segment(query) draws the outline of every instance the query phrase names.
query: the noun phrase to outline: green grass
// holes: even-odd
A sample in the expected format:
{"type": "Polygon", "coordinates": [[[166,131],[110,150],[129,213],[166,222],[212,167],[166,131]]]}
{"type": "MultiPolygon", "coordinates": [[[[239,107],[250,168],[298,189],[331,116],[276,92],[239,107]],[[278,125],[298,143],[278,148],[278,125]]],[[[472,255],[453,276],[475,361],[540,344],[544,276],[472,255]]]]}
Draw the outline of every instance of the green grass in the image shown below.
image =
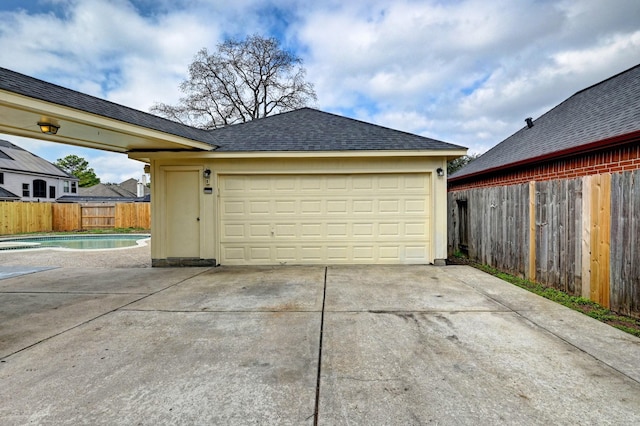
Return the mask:
{"type": "Polygon", "coordinates": [[[502,272],[492,267],[472,262],[468,263],[474,267],[497,277],[505,281],[536,294],[589,316],[635,336],[640,338],[640,319],[637,319],[618,314],[602,306],[597,303],[579,296],[572,296],[566,293],[552,288],[546,287],[540,284],[502,272]]]}

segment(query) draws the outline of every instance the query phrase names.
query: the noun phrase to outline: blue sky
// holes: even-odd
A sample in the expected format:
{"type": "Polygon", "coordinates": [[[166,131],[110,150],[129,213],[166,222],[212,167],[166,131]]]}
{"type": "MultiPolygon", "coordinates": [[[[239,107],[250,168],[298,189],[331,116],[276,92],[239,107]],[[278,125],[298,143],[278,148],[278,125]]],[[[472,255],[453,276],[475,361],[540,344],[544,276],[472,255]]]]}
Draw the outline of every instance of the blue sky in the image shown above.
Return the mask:
{"type": "MultiPolygon", "coordinates": [[[[3,0],[0,4],[0,66],[147,112],[154,102],[175,103],[180,95],[178,85],[186,76],[188,65],[201,47],[212,49],[226,38],[257,34],[277,37],[283,45],[303,59],[308,81],[315,84],[319,109],[469,147],[470,152],[482,153],[525,125],[525,117],[537,117],[577,91],[640,63],[640,3],[636,0],[515,0],[363,0],[310,2],[306,0],[248,0],[222,1],[200,0],[3,0]]],[[[0,135],[50,161],[72,154],[84,156],[104,182],[117,182],[141,175],[143,165],[122,155],[15,137],[0,135]]]]}

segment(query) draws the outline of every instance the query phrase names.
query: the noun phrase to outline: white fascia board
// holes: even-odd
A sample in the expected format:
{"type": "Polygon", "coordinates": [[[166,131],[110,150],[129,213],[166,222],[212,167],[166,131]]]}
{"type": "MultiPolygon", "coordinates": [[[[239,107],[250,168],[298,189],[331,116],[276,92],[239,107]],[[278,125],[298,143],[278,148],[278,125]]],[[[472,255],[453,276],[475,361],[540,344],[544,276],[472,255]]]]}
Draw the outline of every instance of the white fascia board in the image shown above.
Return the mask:
{"type": "Polygon", "coordinates": [[[450,150],[399,150],[351,151],[273,151],[229,152],[204,151],[192,152],[170,152],[166,151],[150,152],[133,152],[128,154],[130,158],[139,160],[162,159],[170,158],[175,159],[191,159],[195,158],[208,159],[247,159],[258,158],[262,159],[269,158],[358,158],[369,157],[373,158],[380,157],[436,157],[457,158],[467,154],[467,149],[454,149],[450,150]]]}

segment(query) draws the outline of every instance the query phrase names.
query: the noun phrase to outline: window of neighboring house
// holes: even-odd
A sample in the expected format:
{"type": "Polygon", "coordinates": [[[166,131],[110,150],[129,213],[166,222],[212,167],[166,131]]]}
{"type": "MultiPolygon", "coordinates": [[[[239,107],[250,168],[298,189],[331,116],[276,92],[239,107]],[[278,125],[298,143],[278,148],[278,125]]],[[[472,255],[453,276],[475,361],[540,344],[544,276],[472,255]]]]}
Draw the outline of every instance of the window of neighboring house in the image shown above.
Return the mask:
{"type": "Polygon", "coordinates": [[[30,193],[29,184],[27,183],[23,183],[22,186],[23,193],[22,194],[23,197],[30,197],[30,193]]]}
{"type": "Polygon", "coordinates": [[[37,179],[33,181],[33,197],[36,198],[46,198],[47,194],[47,190],[46,192],[47,186],[46,181],[39,179],[37,179]]]}
{"type": "Polygon", "coordinates": [[[49,186],[49,198],[54,199],[56,198],[56,187],[54,186],[49,186]]]}
{"type": "Polygon", "coordinates": [[[2,172],[0,172],[0,184],[4,184],[4,173],[2,172]]]}
{"type": "Polygon", "coordinates": [[[77,193],[77,182],[71,182],[71,193],[77,193]]]}
{"type": "Polygon", "coordinates": [[[63,192],[65,193],[69,193],[70,191],[70,182],[68,181],[64,181],[63,186],[63,192]]]}

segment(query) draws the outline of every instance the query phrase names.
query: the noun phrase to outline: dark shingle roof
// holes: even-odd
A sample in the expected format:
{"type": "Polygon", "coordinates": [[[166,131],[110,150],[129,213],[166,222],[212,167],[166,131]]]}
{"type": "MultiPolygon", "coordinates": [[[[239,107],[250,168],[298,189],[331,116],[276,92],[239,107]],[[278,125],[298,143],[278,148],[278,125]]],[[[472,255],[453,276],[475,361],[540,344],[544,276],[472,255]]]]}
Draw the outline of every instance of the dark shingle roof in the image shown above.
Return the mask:
{"type": "Polygon", "coordinates": [[[15,200],[21,200],[21,197],[20,197],[5,189],[1,187],[0,188],[0,200],[8,201],[15,200]]]}
{"type": "Polygon", "coordinates": [[[301,109],[210,131],[194,128],[43,81],[0,67],[0,88],[5,90],[98,115],[183,137],[221,147],[217,151],[231,152],[290,151],[304,152],[323,151],[402,150],[458,150],[467,148],[432,139],[308,108],[301,109]]]}
{"type": "Polygon", "coordinates": [[[494,147],[449,178],[452,181],[501,169],[518,166],[530,162],[540,161],[592,148],[600,142],[622,137],[640,131],[640,64],[632,68],[590,87],[578,92],[533,122],[534,126],[530,129],[526,126],[494,147]]]}
{"type": "Polygon", "coordinates": [[[6,140],[0,140],[0,148],[8,148],[18,150],[23,150],[24,152],[24,149],[6,140]]]}
{"type": "Polygon", "coordinates": [[[53,84],[0,67],[0,88],[9,91],[33,98],[72,108],[128,123],[197,141],[213,144],[209,132],[172,121],[147,113],[53,84]]]}
{"type": "Polygon", "coordinates": [[[78,196],[87,197],[136,197],[137,195],[126,190],[120,187],[116,184],[106,184],[100,183],[90,187],[85,187],[79,188],[78,192],[78,196]]]}
{"type": "Polygon", "coordinates": [[[107,196],[84,196],[80,195],[76,196],[70,196],[66,195],[56,199],[56,202],[63,203],[103,203],[126,202],[150,202],[150,195],[148,194],[143,197],[125,197],[113,196],[114,197],[107,196]]]}
{"type": "Polygon", "coordinates": [[[39,175],[46,176],[62,177],[72,180],[79,180],[70,175],[51,163],[24,149],[5,140],[0,140],[0,169],[15,172],[26,172],[35,173],[39,175]]]}
{"type": "Polygon", "coordinates": [[[399,150],[457,150],[466,148],[440,141],[375,125],[309,108],[304,108],[218,129],[210,131],[220,152],[298,151],[305,152],[322,151],[399,150]]]}

